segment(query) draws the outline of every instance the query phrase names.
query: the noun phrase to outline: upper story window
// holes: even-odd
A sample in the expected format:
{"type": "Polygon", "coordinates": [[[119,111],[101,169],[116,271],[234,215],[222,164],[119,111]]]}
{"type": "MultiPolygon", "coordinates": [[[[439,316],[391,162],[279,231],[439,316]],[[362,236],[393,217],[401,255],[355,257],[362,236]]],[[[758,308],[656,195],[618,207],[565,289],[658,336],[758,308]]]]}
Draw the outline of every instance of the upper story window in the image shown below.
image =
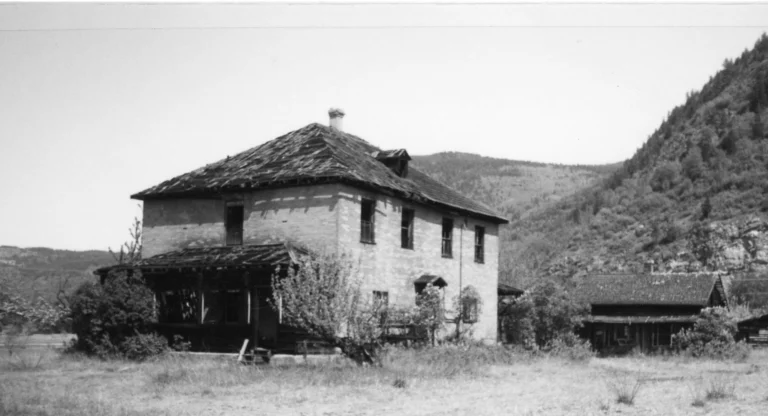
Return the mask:
{"type": "Polygon", "coordinates": [[[374,229],[375,221],[375,200],[362,199],[361,216],[361,242],[366,243],[374,243],[375,241],[374,229]]]}
{"type": "Polygon", "coordinates": [[[442,225],[442,257],[448,258],[452,258],[452,248],[453,226],[453,220],[449,218],[443,218],[442,225]]]}
{"type": "Polygon", "coordinates": [[[475,226],[475,259],[474,257],[476,263],[484,263],[484,244],[485,228],[481,226],[475,226]]]}
{"type": "Polygon", "coordinates": [[[411,209],[402,209],[401,232],[401,248],[413,249],[414,217],[415,211],[411,209]]]}
{"type": "Polygon", "coordinates": [[[243,232],[244,212],[244,208],[242,204],[228,204],[226,208],[226,218],[225,222],[226,232],[226,245],[230,246],[233,245],[243,245],[243,232]]]}

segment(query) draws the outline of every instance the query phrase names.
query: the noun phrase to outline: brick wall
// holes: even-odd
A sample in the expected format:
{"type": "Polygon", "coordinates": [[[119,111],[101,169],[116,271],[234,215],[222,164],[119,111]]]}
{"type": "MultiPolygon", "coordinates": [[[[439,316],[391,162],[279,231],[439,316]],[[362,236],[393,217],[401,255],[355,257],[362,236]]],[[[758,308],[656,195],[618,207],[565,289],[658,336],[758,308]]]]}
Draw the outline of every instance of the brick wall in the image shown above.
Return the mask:
{"type": "Polygon", "coordinates": [[[317,250],[327,247],[336,240],[337,225],[336,206],[340,189],[338,185],[320,185],[253,192],[242,195],[229,195],[222,199],[185,199],[149,200],[144,202],[143,252],[145,257],[188,247],[221,246],[225,244],[225,200],[242,200],[244,207],[244,234],[243,239],[245,244],[267,244],[288,241],[296,241],[317,250]]]}
{"type": "MultiPolygon", "coordinates": [[[[456,216],[425,206],[343,185],[333,184],[254,192],[243,195],[230,195],[226,199],[242,199],[244,208],[244,244],[263,244],[294,241],[318,251],[335,250],[347,252],[360,260],[361,271],[365,278],[365,291],[388,290],[390,302],[411,307],[415,302],[414,280],[424,274],[440,275],[449,285],[445,288],[446,306],[450,308],[454,297],[458,294],[460,269],[463,288],[471,284],[480,292],[483,302],[483,310],[478,323],[474,325],[475,338],[496,341],[496,314],[498,271],[498,226],[484,221],[456,216]],[[375,199],[376,203],[375,224],[375,244],[360,243],[361,198],[375,199]],[[403,207],[415,209],[414,249],[401,249],[401,216],[403,207]],[[441,250],[443,216],[454,219],[453,258],[442,258],[441,250]],[[482,265],[474,262],[474,237],[476,224],[485,227],[485,260],[482,265]]],[[[144,201],[144,256],[149,256],[185,247],[218,246],[225,244],[225,200],[179,199],[181,200],[144,201]]]]}
{"type": "Polygon", "coordinates": [[[463,288],[472,284],[479,292],[483,301],[482,315],[474,327],[474,338],[495,342],[497,333],[497,317],[496,313],[498,274],[498,225],[467,217],[464,231],[460,229],[466,218],[448,214],[423,205],[414,204],[394,198],[342,185],[338,204],[339,222],[339,248],[360,259],[361,271],[365,277],[365,291],[375,290],[388,291],[390,303],[405,306],[415,305],[414,280],[424,274],[440,275],[449,285],[445,289],[446,307],[451,308],[453,299],[458,293],[460,268],[463,288]],[[361,202],[363,198],[376,200],[375,227],[375,244],[360,243],[360,228],[361,202]],[[403,208],[415,209],[414,249],[401,249],[401,217],[403,208]],[[441,250],[443,216],[454,219],[453,258],[443,258],[441,250]],[[481,264],[474,262],[474,238],[476,225],[485,226],[485,261],[481,264]]]}
{"type": "Polygon", "coordinates": [[[174,199],[170,200],[148,200],[143,203],[143,220],[142,253],[144,257],[149,257],[166,252],[188,247],[218,246],[223,244],[225,236],[224,223],[224,204],[222,200],[202,199],[174,199]]]}
{"type": "Polygon", "coordinates": [[[333,184],[302,187],[296,187],[256,192],[245,196],[244,244],[267,244],[294,241],[314,250],[321,250],[333,246],[337,233],[337,219],[336,210],[339,199],[340,186],[333,184]]]}

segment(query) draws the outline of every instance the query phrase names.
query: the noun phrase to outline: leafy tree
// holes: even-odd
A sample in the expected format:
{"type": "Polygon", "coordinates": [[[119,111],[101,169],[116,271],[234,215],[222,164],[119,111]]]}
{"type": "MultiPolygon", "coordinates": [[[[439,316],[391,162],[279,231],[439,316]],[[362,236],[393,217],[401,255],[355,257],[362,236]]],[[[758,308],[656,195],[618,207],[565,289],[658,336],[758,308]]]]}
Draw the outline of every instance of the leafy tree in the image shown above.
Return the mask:
{"type": "Polygon", "coordinates": [[[73,330],[77,336],[76,349],[102,357],[119,356],[135,359],[140,359],[163,352],[167,346],[167,340],[152,333],[152,326],[156,321],[153,293],[146,285],[139,270],[110,271],[102,283],[86,282],[77,289],[71,300],[73,330]]]}
{"type": "Polygon", "coordinates": [[[286,276],[281,278],[278,272],[272,278],[273,297],[272,306],[276,309],[281,304],[283,318],[289,325],[293,325],[338,347],[347,355],[361,361],[373,361],[384,334],[384,326],[381,321],[382,314],[380,308],[384,306],[364,296],[361,290],[361,280],[357,269],[348,257],[325,254],[301,256],[294,267],[288,268],[286,276]]]}
{"type": "Polygon", "coordinates": [[[507,327],[507,332],[511,334],[516,341],[531,346],[543,347],[556,339],[566,337],[580,327],[584,318],[589,315],[589,306],[574,299],[560,286],[549,280],[542,280],[537,283],[503,311],[503,322],[507,327]]]}
{"type": "Polygon", "coordinates": [[[416,296],[416,307],[412,314],[411,320],[421,331],[425,331],[427,337],[434,346],[437,335],[444,325],[445,319],[445,312],[443,302],[443,295],[440,289],[432,285],[429,285],[416,296]]]}
{"type": "Polygon", "coordinates": [[[0,280],[0,330],[4,325],[14,327],[17,332],[34,333],[41,333],[60,332],[67,327],[70,310],[67,303],[52,303],[41,297],[31,299],[21,295],[21,291],[10,281],[0,280]]]}
{"type": "Polygon", "coordinates": [[[752,136],[753,140],[760,140],[764,138],[764,127],[761,118],[759,110],[755,115],[751,124],[752,136]]]}
{"type": "Polygon", "coordinates": [[[692,329],[684,329],[672,337],[672,345],[676,350],[687,353],[696,357],[729,358],[742,358],[749,354],[749,347],[735,342],[734,336],[737,332],[737,326],[735,321],[729,314],[727,308],[713,307],[702,310],[692,329]]]}
{"type": "Polygon", "coordinates": [[[679,174],[679,164],[672,162],[664,162],[655,169],[651,179],[651,186],[654,191],[661,192],[671,189],[677,182],[679,174]]]}
{"type": "Polygon", "coordinates": [[[724,150],[726,154],[731,155],[735,153],[737,149],[737,143],[739,139],[735,129],[731,129],[727,134],[720,144],[719,147],[724,150]]]}
{"type": "Polygon", "coordinates": [[[709,162],[710,159],[715,156],[716,149],[713,143],[717,138],[716,134],[711,128],[707,127],[702,130],[702,136],[698,143],[700,155],[704,162],[709,162]]]}
{"type": "Polygon", "coordinates": [[[470,285],[461,289],[461,294],[453,297],[453,309],[457,311],[456,324],[456,342],[462,342],[472,335],[473,326],[479,319],[482,314],[483,306],[482,298],[477,290],[474,286],[470,285]]]}
{"type": "Polygon", "coordinates": [[[692,147],[688,153],[688,155],[683,159],[682,166],[683,173],[692,181],[694,181],[702,176],[704,170],[703,165],[703,161],[700,149],[697,147],[692,147]]]}
{"type": "Polygon", "coordinates": [[[709,195],[707,195],[702,203],[700,207],[700,219],[703,220],[708,218],[711,212],[712,208],[711,200],[710,199],[709,195]]]}

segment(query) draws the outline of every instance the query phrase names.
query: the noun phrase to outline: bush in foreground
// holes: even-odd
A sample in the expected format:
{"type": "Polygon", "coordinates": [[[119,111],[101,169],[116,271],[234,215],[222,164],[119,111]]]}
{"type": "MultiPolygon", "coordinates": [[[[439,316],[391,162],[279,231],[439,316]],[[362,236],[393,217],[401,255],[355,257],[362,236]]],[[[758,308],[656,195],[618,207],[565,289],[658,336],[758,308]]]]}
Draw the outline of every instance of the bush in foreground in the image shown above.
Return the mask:
{"type": "Polygon", "coordinates": [[[167,339],[152,333],[151,325],[156,321],[152,291],[146,286],[139,271],[121,271],[109,273],[102,284],[88,282],[78,288],[72,298],[71,302],[73,330],[78,337],[74,346],[76,350],[101,357],[118,356],[139,360],[161,353],[167,349],[167,339]]]}
{"type": "Polygon", "coordinates": [[[738,330],[735,322],[730,316],[727,309],[719,307],[713,308],[706,308],[702,310],[692,329],[684,329],[677,334],[673,335],[672,342],[672,347],[679,352],[696,357],[704,357],[708,358],[744,360],[749,356],[751,349],[744,343],[735,341],[734,336],[738,330]]]}
{"type": "Polygon", "coordinates": [[[541,281],[501,311],[501,319],[507,330],[511,334],[515,342],[531,347],[543,347],[559,338],[564,339],[573,335],[574,331],[582,325],[583,318],[590,313],[588,305],[580,303],[570,296],[568,292],[554,282],[550,281],[541,281]]]}

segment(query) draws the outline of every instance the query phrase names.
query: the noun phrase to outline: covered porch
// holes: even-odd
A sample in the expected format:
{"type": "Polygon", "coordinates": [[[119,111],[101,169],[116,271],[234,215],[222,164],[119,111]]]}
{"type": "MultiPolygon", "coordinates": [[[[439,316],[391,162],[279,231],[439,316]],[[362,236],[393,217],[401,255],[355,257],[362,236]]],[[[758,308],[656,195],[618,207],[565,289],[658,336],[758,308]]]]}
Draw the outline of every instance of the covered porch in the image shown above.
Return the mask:
{"type": "Polygon", "coordinates": [[[108,271],[118,269],[140,270],[148,286],[153,290],[157,316],[156,330],[172,344],[176,341],[189,342],[193,351],[218,352],[236,352],[242,347],[244,340],[248,339],[248,350],[267,349],[273,352],[295,353],[300,344],[305,345],[311,338],[304,332],[282,324],[279,301],[273,300],[271,284],[273,274],[283,275],[291,264],[295,263],[298,255],[307,254],[306,250],[286,244],[190,248],[157,255],[130,266],[117,266],[101,270],[101,279],[105,278],[108,271]]]}
{"type": "Polygon", "coordinates": [[[691,327],[697,316],[604,316],[596,315],[590,317],[584,322],[584,326],[581,330],[581,336],[590,340],[593,347],[599,352],[606,354],[625,354],[633,350],[637,350],[644,353],[657,352],[669,349],[671,342],[672,336],[684,328],[691,327]]]}

